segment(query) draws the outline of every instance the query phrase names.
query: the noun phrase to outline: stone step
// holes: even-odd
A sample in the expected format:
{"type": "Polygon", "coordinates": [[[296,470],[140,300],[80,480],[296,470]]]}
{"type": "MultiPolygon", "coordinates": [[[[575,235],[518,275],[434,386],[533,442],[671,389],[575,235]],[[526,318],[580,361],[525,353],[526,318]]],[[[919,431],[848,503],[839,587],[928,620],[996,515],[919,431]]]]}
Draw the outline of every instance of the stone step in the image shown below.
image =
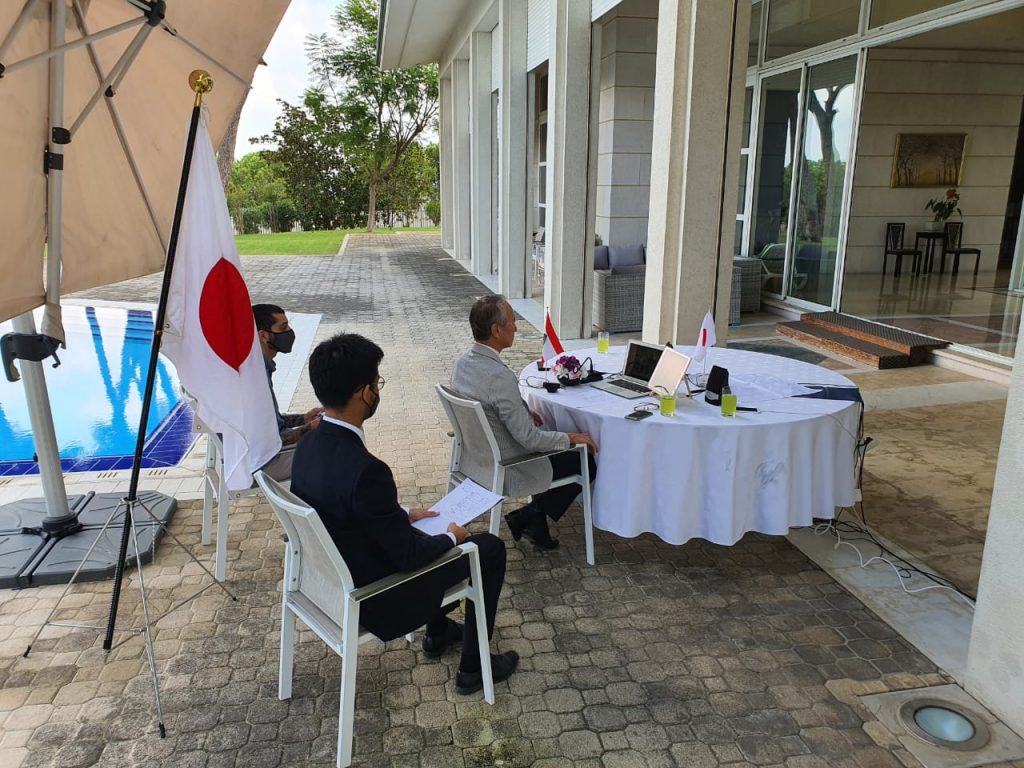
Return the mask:
{"type": "Polygon", "coordinates": [[[925,361],[930,351],[948,346],[948,342],[936,338],[899,329],[849,315],[828,311],[830,312],[804,313],[800,321],[818,326],[835,333],[854,338],[899,352],[910,358],[910,365],[916,365],[925,361]]]}
{"type": "Polygon", "coordinates": [[[778,323],[775,330],[781,334],[798,340],[806,344],[847,357],[880,369],[902,368],[910,366],[910,357],[892,349],[833,331],[823,326],[801,321],[778,323]]]}

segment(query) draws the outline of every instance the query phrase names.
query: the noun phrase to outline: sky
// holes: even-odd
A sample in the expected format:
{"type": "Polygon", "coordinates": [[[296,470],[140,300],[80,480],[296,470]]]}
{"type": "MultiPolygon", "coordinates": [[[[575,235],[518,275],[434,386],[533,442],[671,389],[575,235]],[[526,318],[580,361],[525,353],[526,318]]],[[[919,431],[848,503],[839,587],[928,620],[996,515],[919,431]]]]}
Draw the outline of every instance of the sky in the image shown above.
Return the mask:
{"type": "Polygon", "coordinates": [[[236,159],[262,147],[251,144],[250,139],[271,133],[279,109],[276,99],[283,99],[293,104],[298,102],[308,83],[308,75],[305,51],[305,39],[307,34],[329,31],[331,27],[330,16],[341,0],[292,0],[263,58],[267,65],[258,67],[254,77],[253,86],[242,112],[235,150],[236,159]]]}

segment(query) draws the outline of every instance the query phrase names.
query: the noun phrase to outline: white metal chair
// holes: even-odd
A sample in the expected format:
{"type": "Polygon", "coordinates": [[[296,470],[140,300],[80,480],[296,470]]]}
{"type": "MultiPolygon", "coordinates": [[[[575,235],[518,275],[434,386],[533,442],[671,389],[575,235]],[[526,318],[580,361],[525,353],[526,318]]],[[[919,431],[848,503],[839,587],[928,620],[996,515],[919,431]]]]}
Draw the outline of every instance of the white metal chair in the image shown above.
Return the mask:
{"type": "Polygon", "coordinates": [[[244,497],[258,495],[261,489],[254,483],[250,488],[238,491],[229,491],[223,471],[223,446],[222,437],[201,420],[196,411],[196,400],[186,392],[183,393],[193,410],[193,431],[207,436],[207,449],[203,480],[204,499],[201,536],[202,545],[211,544],[211,532],[214,505],[217,510],[217,530],[215,552],[215,566],[214,573],[217,580],[222,581],[226,579],[226,566],[228,515],[231,501],[236,501],[244,497]]]}
{"type": "Polygon", "coordinates": [[[395,574],[357,589],[349,570],[315,510],[260,470],[254,478],[286,531],[281,626],[279,680],[279,699],[291,698],[294,659],[295,619],[299,618],[342,659],[337,755],[337,768],[349,767],[352,759],[355,689],[359,644],[375,637],[359,625],[360,604],[368,599],[464,556],[469,558],[470,578],[445,592],[442,606],[465,598],[472,602],[480,638],[480,658],[485,700],[491,704],[495,702],[478,547],[470,541],[455,547],[425,567],[415,571],[395,574]]]}
{"type": "MultiPolygon", "coordinates": [[[[531,461],[546,460],[549,456],[565,452],[558,450],[540,453],[531,453],[502,461],[495,437],[480,403],[462,396],[444,385],[438,384],[436,388],[453,430],[448,487],[449,491],[468,478],[497,494],[506,495],[505,474],[508,469],[531,461]]],[[[576,445],[567,450],[579,452],[581,471],[577,474],[554,480],[549,488],[554,488],[577,483],[582,487],[586,552],[587,563],[594,565],[594,556],[590,477],[586,446],[576,445]]],[[[501,503],[492,509],[489,531],[493,534],[498,535],[501,517],[501,503]]]]}

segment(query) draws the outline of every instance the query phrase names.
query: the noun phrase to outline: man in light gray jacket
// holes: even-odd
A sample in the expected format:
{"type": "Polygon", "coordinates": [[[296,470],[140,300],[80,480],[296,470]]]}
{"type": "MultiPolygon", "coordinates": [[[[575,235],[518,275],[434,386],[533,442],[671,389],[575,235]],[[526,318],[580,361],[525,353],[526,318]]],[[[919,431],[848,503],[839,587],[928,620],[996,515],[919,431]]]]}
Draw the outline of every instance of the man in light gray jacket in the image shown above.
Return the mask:
{"type": "MultiPolygon", "coordinates": [[[[590,477],[595,477],[596,467],[593,456],[599,448],[587,433],[566,433],[544,430],[540,416],[530,410],[521,397],[517,375],[502,362],[499,353],[513,345],[517,328],[514,311],[502,295],[489,295],[478,300],[470,311],[470,324],[476,344],[456,361],[450,387],[463,395],[481,403],[498,445],[503,460],[530,453],[569,449],[571,445],[583,444],[587,446],[590,477]]],[[[530,504],[507,514],[505,519],[516,542],[524,535],[542,549],[554,549],[559,543],[550,536],[546,519],[558,520],[582,489],[577,483],[550,490],[552,480],[580,473],[578,453],[564,453],[549,457],[549,461],[536,461],[512,468],[506,476],[504,494],[511,497],[534,496],[530,504]]]]}

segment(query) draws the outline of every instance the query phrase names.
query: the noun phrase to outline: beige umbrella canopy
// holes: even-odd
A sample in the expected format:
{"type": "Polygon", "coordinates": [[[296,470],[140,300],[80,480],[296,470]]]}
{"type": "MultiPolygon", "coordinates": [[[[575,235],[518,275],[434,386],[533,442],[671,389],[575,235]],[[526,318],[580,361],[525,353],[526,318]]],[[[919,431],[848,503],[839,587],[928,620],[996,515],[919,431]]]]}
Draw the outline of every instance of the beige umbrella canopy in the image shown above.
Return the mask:
{"type": "MultiPolygon", "coordinates": [[[[206,97],[209,130],[215,143],[220,143],[290,0],[165,0],[1,0],[0,11],[0,187],[0,321],[45,304],[44,251],[48,216],[56,218],[60,230],[60,295],[158,271],[162,266],[173,213],[192,98],[187,79],[190,70],[205,69],[214,77],[215,90],[206,97]],[[63,119],[55,122],[71,131],[70,142],[63,145],[63,193],[49,202],[43,154],[50,140],[51,92],[63,86],[63,119]],[[64,83],[51,83],[48,49],[52,49],[52,1],[65,5],[64,39],[70,48],[64,55],[64,83]],[[88,45],[79,44],[87,35],[98,38],[88,45]]],[[[51,286],[50,305],[58,303],[55,281],[51,286]]]]}
{"type": "MultiPolygon", "coordinates": [[[[209,70],[216,87],[207,97],[209,133],[219,144],[288,5],[290,0],[0,0],[0,321],[14,317],[14,332],[0,341],[6,356],[4,341],[35,340],[52,349],[53,340],[64,341],[59,296],[157,271],[163,266],[174,210],[193,95],[187,84],[191,70],[209,70]],[[41,337],[28,310],[46,304],[41,337]]],[[[21,365],[48,516],[70,530],[76,517],[68,509],[42,367],[32,345],[21,365]]]]}

